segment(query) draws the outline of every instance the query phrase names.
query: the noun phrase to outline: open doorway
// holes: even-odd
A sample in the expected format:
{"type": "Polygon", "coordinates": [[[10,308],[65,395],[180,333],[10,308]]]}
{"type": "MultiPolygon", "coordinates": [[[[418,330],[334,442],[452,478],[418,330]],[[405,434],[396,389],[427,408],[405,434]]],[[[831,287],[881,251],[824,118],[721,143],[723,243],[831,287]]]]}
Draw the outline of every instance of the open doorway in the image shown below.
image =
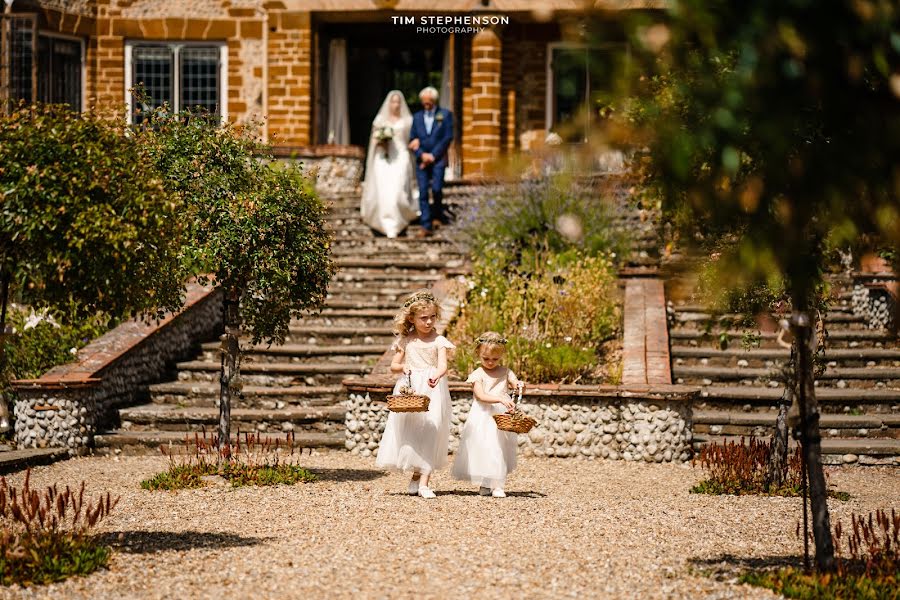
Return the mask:
{"type": "MultiPolygon", "coordinates": [[[[415,112],[421,108],[418,96],[419,90],[428,85],[441,89],[445,40],[442,36],[420,36],[385,24],[342,24],[323,24],[319,29],[320,64],[323,68],[319,78],[319,82],[328,82],[327,49],[332,39],[345,39],[347,58],[347,92],[349,111],[349,144],[363,146],[367,145],[373,119],[388,92],[398,88],[404,95],[411,111],[415,112]]],[[[317,92],[320,114],[318,120],[318,141],[323,144],[327,138],[327,86],[320,85],[317,92]]],[[[456,107],[444,105],[443,98],[441,104],[452,111],[456,107]]]]}

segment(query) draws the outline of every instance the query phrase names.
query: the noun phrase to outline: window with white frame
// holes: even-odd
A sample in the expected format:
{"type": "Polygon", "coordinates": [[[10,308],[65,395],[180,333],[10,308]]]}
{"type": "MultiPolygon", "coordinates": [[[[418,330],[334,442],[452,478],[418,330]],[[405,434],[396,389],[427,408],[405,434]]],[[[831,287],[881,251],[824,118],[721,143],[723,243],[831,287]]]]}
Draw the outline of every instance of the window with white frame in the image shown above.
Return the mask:
{"type": "Polygon", "coordinates": [[[546,129],[562,135],[566,141],[577,142],[586,140],[591,126],[608,108],[608,102],[614,90],[614,62],[620,58],[626,50],[624,45],[618,44],[596,47],[564,43],[553,43],[548,46],[547,69],[546,129]]]}
{"type": "Polygon", "coordinates": [[[139,123],[156,107],[167,105],[174,111],[189,110],[199,110],[223,119],[227,116],[225,81],[227,54],[225,44],[195,43],[164,43],[130,42],[126,44],[126,81],[127,99],[133,124],[139,123]],[[142,90],[139,98],[130,92],[133,88],[142,90]]]}

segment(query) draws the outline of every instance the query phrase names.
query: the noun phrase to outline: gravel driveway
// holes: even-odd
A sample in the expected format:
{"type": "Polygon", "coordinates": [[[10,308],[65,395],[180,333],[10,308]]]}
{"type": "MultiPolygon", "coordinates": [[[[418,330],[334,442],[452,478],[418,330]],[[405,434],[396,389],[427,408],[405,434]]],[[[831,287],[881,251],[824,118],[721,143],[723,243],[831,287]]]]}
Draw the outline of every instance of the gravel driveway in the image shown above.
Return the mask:
{"type": "MultiPolygon", "coordinates": [[[[604,598],[771,598],[769,591],[737,585],[728,573],[743,560],[758,559],[767,564],[795,560],[803,549],[793,533],[801,511],[797,499],[699,496],[687,493],[702,473],[687,466],[553,459],[520,459],[520,467],[509,479],[507,500],[478,497],[471,486],[450,480],[445,471],[433,478],[438,498],[431,501],[405,496],[406,476],[376,470],[372,461],[336,451],[303,456],[304,463],[320,475],[319,482],[288,487],[235,489],[219,486],[180,493],[141,491],[139,481],[164,468],[165,460],[157,457],[79,458],[36,469],[32,477],[38,484],[88,482],[89,492],[108,491],[121,495],[121,502],[102,529],[116,548],[109,570],[39,589],[0,588],[0,597],[17,598],[412,598],[484,597],[489,598],[599,597],[604,598]],[[720,575],[711,578],[699,572],[712,569],[720,575]]],[[[830,471],[831,484],[854,495],[850,502],[831,501],[832,517],[848,521],[850,512],[900,507],[900,469],[853,467],[830,471]]]]}

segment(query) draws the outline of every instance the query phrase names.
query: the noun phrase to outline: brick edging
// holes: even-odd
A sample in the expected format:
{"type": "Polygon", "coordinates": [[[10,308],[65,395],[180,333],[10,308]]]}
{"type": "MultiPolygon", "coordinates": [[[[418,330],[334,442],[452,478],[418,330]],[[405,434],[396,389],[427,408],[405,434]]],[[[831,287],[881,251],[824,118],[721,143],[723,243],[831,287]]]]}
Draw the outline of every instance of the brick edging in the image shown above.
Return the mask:
{"type": "Polygon", "coordinates": [[[157,335],[194,307],[211,298],[216,291],[215,287],[205,287],[192,282],[187,285],[185,304],[178,313],[170,313],[159,321],[148,323],[134,319],[121,324],[90,343],[77,352],[77,361],[53,367],[37,379],[19,379],[11,382],[14,389],[23,389],[39,387],[56,388],[96,385],[102,378],[97,376],[104,370],[112,366],[128,352],[148,342],[153,336],[157,335]]]}

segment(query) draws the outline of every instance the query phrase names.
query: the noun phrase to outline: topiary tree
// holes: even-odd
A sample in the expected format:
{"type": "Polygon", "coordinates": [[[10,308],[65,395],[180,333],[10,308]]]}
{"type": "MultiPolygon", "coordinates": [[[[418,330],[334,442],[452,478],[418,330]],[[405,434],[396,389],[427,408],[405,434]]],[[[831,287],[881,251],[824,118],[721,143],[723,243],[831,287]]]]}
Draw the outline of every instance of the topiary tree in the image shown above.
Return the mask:
{"type": "Polygon", "coordinates": [[[819,412],[813,385],[814,309],[827,248],[844,246],[866,231],[876,233],[887,243],[896,244],[900,234],[900,6],[890,2],[846,2],[823,5],[807,0],[745,2],[683,0],[673,5],[662,20],[633,22],[632,89],[637,98],[610,129],[619,140],[646,150],[636,161],[647,185],[661,196],[668,215],[700,225],[705,233],[730,233],[734,240],[720,261],[735,286],[782,281],[794,311],[790,323],[797,344],[796,369],[803,455],[808,466],[817,567],[825,572],[834,569],[834,560],[820,451],[819,412]]]}
{"type": "Polygon", "coordinates": [[[330,257],[330,235],[324,223],[325,208],[313,190],[311,182],[295,167],[274,168],[267,164],[269,156],[250,131],[231,126],[213,127],[207,119],[191,113],[171,114],[162,109],[152,115],[152,127],[139,128],[135,135],[147,150],[157,170],[165,176],[164,186],[180,198],[186,230],[185,262],[197,274],[223,291],[224,331],[220,395],[219,448],[225,448],[230,441],[230,397],[241,389],[239,337],[242,331],[249,335],[252,343],[283,343],[291,319],[322,305],[333,269],[330,257]]]}
{"type": "Polygon", "coordinates": [[[183,272],[179,256],[182,221],[176,218],[176,203],[148,163],[147,153],[112,122],[92,113],[77,114],[62,106],[25,106],[0,118],[0,334],[6,333],[7,303],[14,297],[38,309],[59,309],[76,319],[105,313],[113,317],[139,314],[158,317],[183,305],[183,272]]]}

